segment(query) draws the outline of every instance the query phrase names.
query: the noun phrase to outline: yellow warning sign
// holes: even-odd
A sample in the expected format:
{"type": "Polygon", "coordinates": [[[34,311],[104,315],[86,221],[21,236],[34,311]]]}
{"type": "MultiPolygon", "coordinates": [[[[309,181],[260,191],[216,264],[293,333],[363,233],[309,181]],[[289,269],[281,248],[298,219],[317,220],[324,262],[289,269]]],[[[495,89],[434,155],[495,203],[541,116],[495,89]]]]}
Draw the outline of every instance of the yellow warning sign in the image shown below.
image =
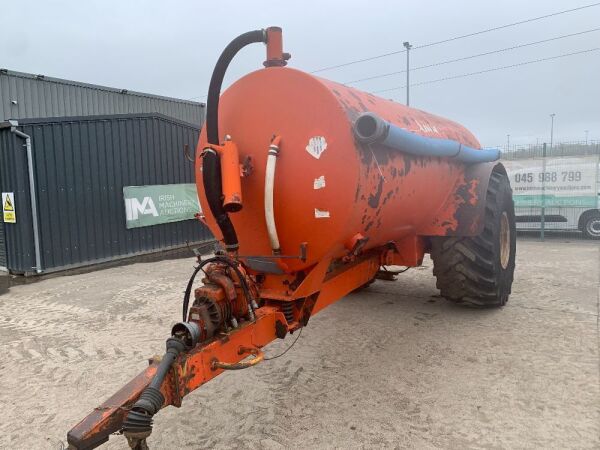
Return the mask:
{"type": "Polygon", "coordinates": [[[3,220],[6,223],[16,223],[16,216],[14,198],[14,192],[3,192],[2,195],[3,220]]]}
{"type": "Polygon", "coordinates": [[[6,198],[4,202],[3,210],[6,211],[14,211],[14,207],[12,202],[10,196],[6,196],[6,198]]]}

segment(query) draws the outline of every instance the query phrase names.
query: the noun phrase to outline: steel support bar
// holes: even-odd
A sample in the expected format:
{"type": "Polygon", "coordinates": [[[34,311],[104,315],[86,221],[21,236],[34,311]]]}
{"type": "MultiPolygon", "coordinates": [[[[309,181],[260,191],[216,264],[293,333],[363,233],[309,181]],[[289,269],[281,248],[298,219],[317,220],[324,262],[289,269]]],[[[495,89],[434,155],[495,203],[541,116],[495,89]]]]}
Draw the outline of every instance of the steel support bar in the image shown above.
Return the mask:
{"type": "MultiPolygon", "coordinates": [[[[256,320],[242,325],[229,333],[219,335],[214,339],[193,349],[177,358],[160,389],[165,399],[163,407],[170,405],[179,407],[185,396],[223,372],[216,362],[227,363],[222,366],[230,366],[248,357],[250,349],[260,349],[276,339],[288,326],[284,314],[276,306],[264,306],[256,310],[256,320]]],[[[94,448],[107,441],[110,435],[121,430],[124,418],[129,410],[152,380],[157,370],[158,362],[153,360],[150,366],[92,412],[72,429],[66,436],[71,449],[85,450],[94,448]]],[[[373,279],[380,266],[381,253],[376,251],[342,265],[326,274],[330,259],[314,268],[315,274],[315,282],[298,289],[295,293],[303,293],[295,299],[307,298],[320,283],[321,291],[315,294],[317,301],[306,313],[312,315],[343,297],[350,292],[373,279]]]]}
{"type": "Polygon", "coordinates": [[[174,394],[183,397],[225,371],[222,369],[213,369],[213,362],[218,361],[230,363],[240,361],[249,355],[241,350],[248,347],[262,348],[277,338],[276,324],[278,320],[282,325],[286,324],[285,316],[277,308],[265,306],[256,310],[256,321],[242,326],[231,333],[226,334],[204,346],[193,350],[181,358],[174,364],[175,378],[179,383],[174,394]]]}
{"type": "MultiPolygon", "coordinates": [[[[256,322],[248,323],[233,331],[223,335],[203,346],[199,346],[178,358],[174,364],[170,374],[165,378],[161,390],[165,398],[164,407],[169,405],[180,406],[183,397],[223,372],[223,369],[212,369],[213,361],[232,363],[241,361],[249,355],[239,350],[250,347],[262,348],[276,338],[276,322],[286,323],[284,315],[274,307],[261,307],[256,312],[256,322]]],[[[95,448],[108,440],[110,435],[120,430],[126,414],[150,382],[155,374],[159,362],[153,362],[150,366],[137,376],[70,430],[67,437],[70,448],[80,450],[95,448]]]]}
{"type": "Polygon", "coordinates": [[[325,280],[312,312],[312,316],[321,310],[340,299],[354,290],[366,284],[374,278],[380,266],[381,253],[373,253],[367,257],[358,260],[328,274],[325,280]]]}
{"type": "Polygon", "coordinates": [[[158,367],[158,363],[151,363],[151,365],[138,375],[111,397],[99,406],[67,433],[67,440],[71,449],[84,450],[95,448],[108,440],[110,435],[120,430],[125,416],[128,411],[151,381],[158,367]]]}

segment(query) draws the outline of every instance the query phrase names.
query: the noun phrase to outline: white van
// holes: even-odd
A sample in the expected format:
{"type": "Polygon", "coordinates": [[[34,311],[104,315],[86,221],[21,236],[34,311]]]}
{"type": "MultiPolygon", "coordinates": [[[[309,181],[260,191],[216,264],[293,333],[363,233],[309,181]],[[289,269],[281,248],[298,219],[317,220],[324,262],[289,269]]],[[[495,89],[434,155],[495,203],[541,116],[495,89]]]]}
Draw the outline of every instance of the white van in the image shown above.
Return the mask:
{"type": "Polygon", "coordinates": [[[600,169],[598,156],[571,156],[508,160],[503,161],[510,177],[515,205],[517,228],[524,230],[540,230],[543,224],[545,230],[580,230],[590,239],[600,239],[600,206],[599,201],[600,169]]]}

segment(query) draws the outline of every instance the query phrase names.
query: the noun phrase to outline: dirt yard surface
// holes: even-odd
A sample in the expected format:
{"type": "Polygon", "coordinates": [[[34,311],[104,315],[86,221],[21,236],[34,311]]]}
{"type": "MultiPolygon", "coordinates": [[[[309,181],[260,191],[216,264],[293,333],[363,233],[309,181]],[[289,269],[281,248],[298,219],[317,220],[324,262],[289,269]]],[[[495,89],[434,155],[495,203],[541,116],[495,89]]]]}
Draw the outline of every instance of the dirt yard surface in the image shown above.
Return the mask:
{"type": "MultiPolygon", "coordinates": [[[[512,448],[600,448],[599,331],[598,327],[600,246],[586,241],[568,243],[519,241],[514,293],[505,309],[490,311],[467,310],[439,299],[429,259],[422,268],[408,270],[397,282],[378,281],[366,290],[349,296],[313,318],[294,348],[283,357],[251,369],[221,376],[185,398],[182,409],[168,408],[156,415],[154,432],[149,441],[151,449],[243,448],[266,449],[295,448],[416,448],[489,449],[512,448]]],[[[179,319],[182,292],[192,268],[192,260],[171,260],[109,269],[81,275],[59,277],[14,287],[0,298],[0,449],[60,449],[67,432],[74,424],[146,366],[146,358],[162,352],[171,325],[179,319]]],[[[124,437],[114,436],[104,449],[128,449],[124,437]]],[[[291,343],[290,338],[266,348],[273,355],[291,343]]]]}

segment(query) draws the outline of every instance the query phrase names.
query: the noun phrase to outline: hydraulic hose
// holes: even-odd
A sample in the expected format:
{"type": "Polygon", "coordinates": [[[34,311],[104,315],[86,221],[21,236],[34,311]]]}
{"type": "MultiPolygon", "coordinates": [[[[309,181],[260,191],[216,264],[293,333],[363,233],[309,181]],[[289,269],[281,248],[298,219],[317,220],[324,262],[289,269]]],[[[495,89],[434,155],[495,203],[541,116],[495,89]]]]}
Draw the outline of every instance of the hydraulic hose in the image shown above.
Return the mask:
{"type": "MultiPolygon", "coordinates": [[[[253,43],[266,42],[267,33],[263,30],[255,30],[243,34],[234,39],[223,51],[216,64],[211,77],[208,94],[206,125],[208,143],[214,145],[220,145],[218,124],[219,99],[224,76],[230,63],[238,52],[246,46],[253,43]]],[[[237,251],[239,244],[235,229],[222,203],[222,187],[220,163],[219,155],[208,147],[204,152],[203,163],[203,185],[209,208],[217,223],[223,235],[225,246],[228,251],[237,251]]]]}

